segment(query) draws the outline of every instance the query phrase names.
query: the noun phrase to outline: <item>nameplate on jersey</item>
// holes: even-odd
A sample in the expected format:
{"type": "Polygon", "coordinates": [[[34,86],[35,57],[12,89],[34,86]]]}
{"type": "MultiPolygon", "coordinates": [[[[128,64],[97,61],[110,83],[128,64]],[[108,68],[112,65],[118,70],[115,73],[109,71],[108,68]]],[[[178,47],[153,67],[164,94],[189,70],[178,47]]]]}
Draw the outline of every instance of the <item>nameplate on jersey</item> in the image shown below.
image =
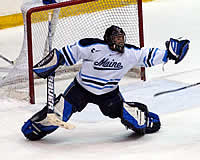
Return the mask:
{"type": "Polygon", "coordinates": [[[121,62],[118,62],[113,59],[110,60],[109,58],[103,58],[103,59],[99,61],[95,61],[94,64],[94,69],[97,70],[119,70],[123,68],[123,66],[121,62]]]}

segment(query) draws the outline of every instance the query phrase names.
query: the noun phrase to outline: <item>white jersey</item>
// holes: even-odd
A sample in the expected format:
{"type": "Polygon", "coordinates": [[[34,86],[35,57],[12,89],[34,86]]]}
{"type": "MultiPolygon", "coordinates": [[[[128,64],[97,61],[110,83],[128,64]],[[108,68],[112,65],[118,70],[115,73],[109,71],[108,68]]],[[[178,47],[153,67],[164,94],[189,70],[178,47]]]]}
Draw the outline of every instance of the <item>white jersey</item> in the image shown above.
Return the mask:
{"type": "Polygon", "coordinates": [[[79,73],[77,74],[76,78],[79,83],[83,87],[87,90],[97,95],[105,94],[117,88],[119,82],[123,77],[131,68],[136,67],[150,67],[164,62],[166,58],[166,50],[161,50],[157,48],[139,48],[132,45],[126,44],[125,49],[123,54],[111,50],[107,44],[102,40],[98,39],[86,38],[88,39],[83,39],[72,45],[68,45],[59,50],[64,55],[65,63],[67,66],[75,64],[80,60],[82,60],[82,66],[79,73]]]}

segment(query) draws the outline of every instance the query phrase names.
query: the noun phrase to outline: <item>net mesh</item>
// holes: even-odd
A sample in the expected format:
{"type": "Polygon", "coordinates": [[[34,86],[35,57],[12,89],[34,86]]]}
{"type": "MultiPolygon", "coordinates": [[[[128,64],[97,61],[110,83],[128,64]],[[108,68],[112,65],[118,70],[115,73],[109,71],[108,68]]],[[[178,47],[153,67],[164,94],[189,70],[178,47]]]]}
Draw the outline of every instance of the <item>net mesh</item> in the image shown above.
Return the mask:
{"type": "MultiPolygon", "coordinates": [[[[48,10],[44,10],[37,12],[31,14],[32,45],[33,63],[34,65],[39,61],[49,52],[48,47],[48,13],[51,12],[53,16],[51,21],[52,27],[52,48],[56,48],[58,49],[68,44],[72,44],[77,41],[83,38],[98,38],[102,39],[106,29],[112,25],[116,25],[120,27],[125,31],[126,35],[126,43],[135,44],[133,45],[139,46],[139,34],[138,19],[137,0],[99,0],[68,6],[64,6],[59,8],[55,8],[48,10]]],[[[41,2],[37,3],[29,2],[22,5],[22,10],[24,18],[24,40],[21,52],[19,56],[16,60],[13,68],[8,75],[3,78],[0,82],[0,86],[8,88],[13,91],[19,89],[28,92],[27,85],[28,87],[28,56],[27,45],[26,14],[29,9],[34,7],[43,6],[41,2]]],[[[80,64],[72,67],[61,67],[59,72],[62,78],[72,77],[76,74],[75,72],[79,70],[80,64]]],[[[140,77],[139,72],[141,71],[137,68],[132,70],[128,74],[134,77],[140,77]]]]}

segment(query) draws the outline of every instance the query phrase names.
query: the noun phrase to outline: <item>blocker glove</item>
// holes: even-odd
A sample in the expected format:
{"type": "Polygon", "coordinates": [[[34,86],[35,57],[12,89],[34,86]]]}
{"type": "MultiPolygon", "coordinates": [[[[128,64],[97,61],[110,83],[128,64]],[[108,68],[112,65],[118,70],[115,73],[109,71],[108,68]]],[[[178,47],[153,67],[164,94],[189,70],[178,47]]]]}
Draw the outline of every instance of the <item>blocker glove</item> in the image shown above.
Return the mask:
{"type": "Polygon", "coordinates": [[[59,66],[64,64],[65,60],[63,55],[58,50],[54,48],[50,53],[39,62],[35,65],[33,67],[33,72],[34,72],[41,78],[46,78],[50,75],[54,74],[55,71],[59,66]]]}
{"type": "Polygon", "coordinates": [[[163,60],[165,62],[167,62],[169,58],[169,60],[175,60],[175,64],[177,64],[181,61],[182,61],[185,56],[186,55],[189,48],[189,45],[190,41],[188,40],[181,40],[170,38],[170,40],[165,43],[167,51],[165,56],[163,60]]]}

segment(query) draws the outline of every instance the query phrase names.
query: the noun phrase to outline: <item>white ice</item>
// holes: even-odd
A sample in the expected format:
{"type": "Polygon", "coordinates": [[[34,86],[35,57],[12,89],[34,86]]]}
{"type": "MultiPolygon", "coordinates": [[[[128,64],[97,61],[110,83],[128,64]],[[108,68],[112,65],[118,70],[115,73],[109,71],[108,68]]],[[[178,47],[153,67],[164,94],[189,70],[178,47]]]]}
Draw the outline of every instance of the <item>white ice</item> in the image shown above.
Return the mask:
{"type": "MultiPolygon", "coordinates": [[[[199,19],[200,11],[200,1],[196,0],[158,0],[143,4],[144,18],[144,25],[145,47],[164,47],[164,42],[171,37],[177,38],[183,36],[191,40],[190,49],[187,56],[180,64],[176,65],[171,62],[164,66],[165,72],[162,71],[162,65],[147,69],[147,82],[135,81],[125,78],[121,83],[120,89],[124,97],[128,101],[137,101],[147,104],[150,110],[159,114],[161,119],[162,127],[159,132],[139,137],[129,130],[127,131],[121,123],[119,119],[110,119],[102,115],[97,106],[90,104],[83,112],[75,114],[69,121],[76,125],[76,129],[72,130],[59,129],[55,132],[40,141],[32,142],[25,139],[20,131],[23,124],[32,114],[42,108],[43,102],[33,105],[31,105],[26,102],[4,97],[0,98],[1,107],[0,108],[0,124],[1,128],[0,135],[0,153],[1,159],[10,160],[16,159],[19,160],[46,160],[54,159],[59,160],[76,159],[89,160],[112,159],[135,160],[186,160],[190,159],[194,160],[198,160],[200,156],[200,120],[199,116],[200,110],[200,86],[189,88],[184,90],[155,97],[152,96],[158,92],[181,87],[191,84],[199,82],[200,78],[200,67],[199,63],[200,55],[198,51],[200,42],[199,36],[200,32],[200,23],[199,19]]],[[[2,30],[0,30],[0,53],[6,55],[9,59],[14,59],[20,51],[22,45],[23,35],[23,27],[18,27],[2,30]]],[[[1,67],[6,66],[6,62],[0,59],[1,67]]],[[[57,87],[66,87],[64,82],[57,87]]],[[[46,97],[40,97],[44,99],[45,104],[46,97]]]]}

